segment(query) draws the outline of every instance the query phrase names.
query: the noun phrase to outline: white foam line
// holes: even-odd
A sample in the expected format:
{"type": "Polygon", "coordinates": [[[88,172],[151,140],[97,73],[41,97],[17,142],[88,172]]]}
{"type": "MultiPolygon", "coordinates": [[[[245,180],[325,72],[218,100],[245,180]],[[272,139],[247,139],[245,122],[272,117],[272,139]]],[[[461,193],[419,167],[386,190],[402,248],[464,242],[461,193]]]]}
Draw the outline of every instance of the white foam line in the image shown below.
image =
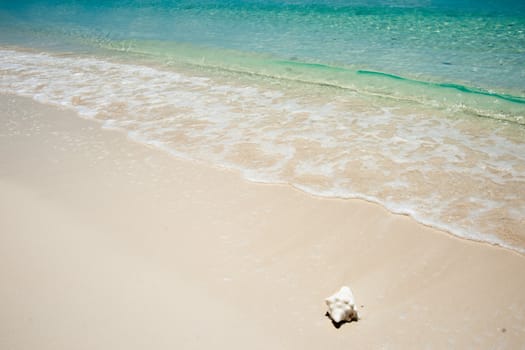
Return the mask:
{"type": "Polygon", "coordinates": [[[211,163],[218,166],[239,171],[248,181],[270,183],[287,183],[300,190],[317,196],[360,199],[379,204],[397,214],[409,215],[419,222],[471,240],[487,242],[523,253],[525,249],[511,245],[490,232],[490,222],[483,221],[481,217],[490,217],[491,211],[512,206],[508,219],[518,222],[525,214],[525,204],[511,195],[524,189],[525,143],[516,142],[495,130],[482,134],[462,132],[457,120],[429,114],[402,114],[395,109],[371,105],[362,113],[351,110],[352,103],[340,96],[337,101],[316,97],[317,102],[298,98],[288,98],[285,91],[216,83],[212,80],[138,65],[124,64],[84,57],[58,57],[44,53],[31,53],[0,49],[0,92],[32,97],[36,101],[74,110],[82,117],[102,122],[102,127],[126,131],[130,139],[159,149],[182,159],[211,163]],[[272,160],[267,166],[253,166],[231,161],[241,145],[249,143],[255,148],[255,153],[272,160]],[[453,200],[464,206],[472,206],[465,221],[448,225],[442,216],[448,210],[455,210],[453,200]],[[317,189],[302,183],[285,169],[294,169],[297,176],[323,176],[332,182],[327,186],[317,189]],[[440,179],[450,175],[467,179],[461,184],[462,196],[451,196],[450,185],[440,179]],[[349,166],[361,179],[371,182],[367,190],[357,191],[348,173],[349,166]],[[426,193],[416,192],[424,183],[413,182],[418,178],[434,183],[426,193]],[[380,198],[381,189],[386,190],[392,198],[380,198]],[[479,193],[479,188],[493,186],[487,193],[479,193]],[[469,202],[475,195],[478,201],[469,202]]]}

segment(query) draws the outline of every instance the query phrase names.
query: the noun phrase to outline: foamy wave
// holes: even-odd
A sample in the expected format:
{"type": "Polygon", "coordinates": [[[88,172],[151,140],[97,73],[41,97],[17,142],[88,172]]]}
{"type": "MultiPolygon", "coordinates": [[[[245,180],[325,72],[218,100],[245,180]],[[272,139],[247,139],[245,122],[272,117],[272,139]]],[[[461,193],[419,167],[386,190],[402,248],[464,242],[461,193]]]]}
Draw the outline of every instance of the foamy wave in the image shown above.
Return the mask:
{"type": "Polygon", "coordinates": [[[180,157],[203,161],[241,171],[244,176],[252,181],[289,183],[298,188],[317,195],[346,198],[361,198],[383,204],[392,211],[410,215],[421,222],[446,230],[462,237],[488,242],[524,252],[525,182],[525,132],[523,128],[458,114],[449,116],[438,110],[424,109],[407,104],[385,105],[385,101],[329,88],[280,84],[278,89],[254,82],[222,81],[147,66],[127,64],[90,57],[59,56],[48,54],[2,49],[0,53],[0,92],[29,96],[40,102],[52,104],[75,110],[81,116],[101,121],[105,126],[124,130],[135,140],[152,145],[180,157]]]}

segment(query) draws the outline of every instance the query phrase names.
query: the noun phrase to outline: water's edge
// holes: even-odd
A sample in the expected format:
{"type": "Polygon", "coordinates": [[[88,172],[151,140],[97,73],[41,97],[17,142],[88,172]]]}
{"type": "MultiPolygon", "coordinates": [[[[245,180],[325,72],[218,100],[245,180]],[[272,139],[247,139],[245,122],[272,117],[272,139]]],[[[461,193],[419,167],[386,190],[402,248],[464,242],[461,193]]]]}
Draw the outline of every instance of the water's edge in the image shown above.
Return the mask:
{"type": "MultiPolygon", "coordinates": [[[[21,68],[7,68],[3,74],[13,74],[12,81],[0,89],[1,93],[9,92],[32,98],[36,101],[75,111],[81,117],[101,122],[103,127],[119,130],[136,142],[151,146],[182,159],[195,161],[239,172],[244,179],[254,182],[286,184],[317,197],[366,200],[380,205],[395,214],[408,215],[420,223],[452,234],[458,237],[497,245],[524,254],[525,248],[512,244],[496,235],[466,230],[455,224],[449,225],[420,213],[417,203],[399,205],[399,201],[365,193],[348,173],[354,166],[345,168],[342,176],[351,178],[351,187],[339,187],[338,176],[333,176],[336,182],[329,187],[323,186],[323,178],[347,166],[348,160],[337,160],[328,169],[326,164],[330,158],[355,146],[346,144],[347,135],[336,142],[332,133],[317,135],[305,130],[320,119],[327,123],[322,130],[344,133],[362,129],[363,134],[347,134],[364,140],[362,153],[354,158],[361,159],[366,166],[379,166],[362,159],[376,154],[381,157],[382,147],[389,147],[407,142],[412,134],[390,136],[387,144],[379,147],[378,151],[367,148],[371,146],[369,138],[377,132],[390,132],[393,119],[406,124],[399,132],[418,125],[426,132],[443,129],[444,135],[436,135],[438,142],[431,147],[441,147],[436,157],[442,156],[444,151],[458,153],[456,144],[442,145],[443,137],[452,137],[457,121],[414,119],[411,114],[398,116],[392,114],[387,109],[365,105],[366,109],[358,113],[341,109],[361,101],[361,97],[344,94],[341,101],[331,101],[322,96],[319,102],[283,97],[281,92],[247,85],[236,86],[213,82],[207,78],[197,78],[153,67],[119,63],[113,60],[105,61],[90,55],[79,58],[78,54],[53,55],[36,53],[32,50],[22,50],[28,53],[26,66],[21,59],[13,60],[13,65],[22,64],[21,68]],[[300,158],[297,154],[301,149],[293,130],[304,133],[304,137],[329,143],[323,147],[339,147],[331,153],[319,153],[319,164],[311,164],[316,155],[300,158]],[[309,119],[285,126],[280,124],[295,114],[302,121],[301,113],[308,113],[309,119]],[[246,148],[245,143],[251,141],[270,153],[260,155],[261,149],[246,148]],[[267,123],[266,119],[276,113],[282,113],[282,121],[267,123]],[[178,138],[194,137],[196,144],[180,144],[178,138]],[[264,117],[250,126],[252,113],[260,113],[264,117]],[[86,86],[78,79],[87,79],[92,75],[97,78],[86,86]],[[294,164],[291,181],[287,174],[288,163],[294,164]],[[130,103],[130,108],[118,104],[122,97],[130,103]],[[105,84],[99,80],[98,72],[108,76],[105,84]],[[252,134],[261,125],[261,129],[278,129],[252,134]],[[232,149],[211,152],[226,145],[232,149]],[[182,136],[176,133],[187,128],[189,132],[182,136]],[[134,100],[140,92],[145,100],[134,100]],[[116,84],[113,90],[103,91],[112,84],[116,84]],[[211,119],[205,113],[219,113],[211,119]],[[286,145],[279,144],[282,139],[288,140],[286,145]],[[189,118],[180,120],[178,113],[189,118]],[[106,96],[115,96],[113,100],[107,100],[106,96]],[[223,135],[227,129],[233,135],[223,135]],[[330,120],[334,114],[340,119],[330,120]],[[150,81],[157,82],[148,88],[150,81]],[[56,82],[50,81],[51,77],[56,77],[56,82]],[[197,120],[202,125],[193,125],[197,120]]],[[[383,170],[406,163],[404,158],[395,159],[399,152],[413,151],[430,143],[423,138],[414,140],[413,144],[385,156],[387,162],[383,170]]],[[[400,182],[391,186],[408,186],[407,191],[416,185],[394,173],[378,180],[383,187],[390,191],[387,177],[400,182]]],[[[484,215],[491,207],[500,208],[489,201],[485,204],[475,203],[479,215],[484,215]]],[[[506,164],[499,162],[497,155],[486,164],[504,172],[506,164]]],[[[509,141],[487,133],[487,144],[509,141]]],[[[501,100],[500,96],[474,92],[473,95],[501,100]]],[[[485,181],[507,181],[503,173],[485,181]]],[[[470,157],[459,155],[457,166],[470,157]]],[[[393,81],[405,81],[399,77],[385,77],[393,81]]],[[[383,74],[366,72],[361,74],[374,76],[383,74]]],[[[310,145],[306,149],[317,151],[316,145],[310,145]]],[[[495,121],[505,126],[510,121],[495,121]]],[[[522,123],[515,122],[515,127],[522,128],[522,123]]],[[[476,141],[479,135],[473,134],[471,139],[476,141]]],[[[519,99],[510,103],[522,105],[519,99]]],[[[520,182],[519,169],[515,180],[520,182]]],[[[435,197],[437,204],[443,198],[435,197]]],[[[357,173],[357,180],[364,175],[357,173]]],[[[295,84],[301,80],[291,79],[295,84]]],[[[302,91],[293,91],[298,96],[302,91]]]]}

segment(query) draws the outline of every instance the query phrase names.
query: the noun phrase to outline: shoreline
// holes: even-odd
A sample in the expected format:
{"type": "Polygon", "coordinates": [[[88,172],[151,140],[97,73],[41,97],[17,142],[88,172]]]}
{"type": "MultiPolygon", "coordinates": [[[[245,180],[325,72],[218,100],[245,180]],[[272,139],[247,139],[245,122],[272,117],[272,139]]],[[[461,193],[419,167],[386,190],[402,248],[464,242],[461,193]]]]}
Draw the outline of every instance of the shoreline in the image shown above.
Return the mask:
{"type": "Polygon", "coordinates": [[[5,348],[72,348],[158,347],[298,348],[311,349],[353,345],[359,348],[445,348],[519,348],[525,346],[525,295],[525,256],[507,249],[459,238],[426,226],[405,215],[393,214],[379,205],[362,200],[317,198],[290,186],[250,183],[234,172],[179,159],[128,139],[124,133],[101,129],[99,124],[79,117],[70,112],[11,95],[0,95],[0,103],[7,108],[1,113],[0,162],[1,211],[6,215],[0,224],[2,285],[0,347],[5,348]],[[362,319],[335,329],[325,315],[324,299],[346,283],[353,289],[362,319]]]}
{"type": "Polygon", "coordinates": [[[48,55],[23,55],[7,50],[2,61],[6,68],[3,90],[24,95],[40,102],[75,110],[81,116],[102,121],[105,127],[118,129],[137,141],[155,146],[179,158],[196,160],[238,171],[248,180],[275,183],[288,183],[311,194],[342,198],[364,198],[380,204],[396,213],[408,213],[418,221],[469,239],[497,244],[523,253],[525,234],[523,230],[523,177],[525,146],[522,142],[525,130],[477,118],[430,110],[414,105],[389,105],[346,94],[333,95],[329,89],[316,91],[290,86],[276,89],[243,83],[233,78],[230,82],[174,71],[158,69],[153,66],[137,66],[91,58],[79,58],[48,55]],[[72,75],[85,78],[71,79],[72,75]]]}

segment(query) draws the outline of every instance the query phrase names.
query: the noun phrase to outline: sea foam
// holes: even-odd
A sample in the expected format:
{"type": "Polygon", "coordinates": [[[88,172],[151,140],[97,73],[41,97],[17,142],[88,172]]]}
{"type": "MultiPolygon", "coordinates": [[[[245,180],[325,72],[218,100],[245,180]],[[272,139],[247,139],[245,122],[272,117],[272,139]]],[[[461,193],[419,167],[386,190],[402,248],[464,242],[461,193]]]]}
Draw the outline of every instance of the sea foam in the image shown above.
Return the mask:
{"type": "Polygon", "coordinates": [[[248,82],[233,77],[229,79],[198,76],[164,67],[147,66],[94,57],[38,53],[5,48],[0,50],[0,92],[28,96],[40,102],[74,110],[82,117],[101,121],[104,126],[123,130],[134,140],[148,144],[180,157],[238,170],[251,181],[288,184],[315,195],[344,198],[359,198],[380,203],[393,212],[410,215],[422,223],[446,230],[461,237],[492,243],[523,252],[525,248],[524,216],[525,210],[525,133],[522,127],[421,105],[392,101],[325,87],[283,82],[270,84],[252,79],[248,82]]]}

